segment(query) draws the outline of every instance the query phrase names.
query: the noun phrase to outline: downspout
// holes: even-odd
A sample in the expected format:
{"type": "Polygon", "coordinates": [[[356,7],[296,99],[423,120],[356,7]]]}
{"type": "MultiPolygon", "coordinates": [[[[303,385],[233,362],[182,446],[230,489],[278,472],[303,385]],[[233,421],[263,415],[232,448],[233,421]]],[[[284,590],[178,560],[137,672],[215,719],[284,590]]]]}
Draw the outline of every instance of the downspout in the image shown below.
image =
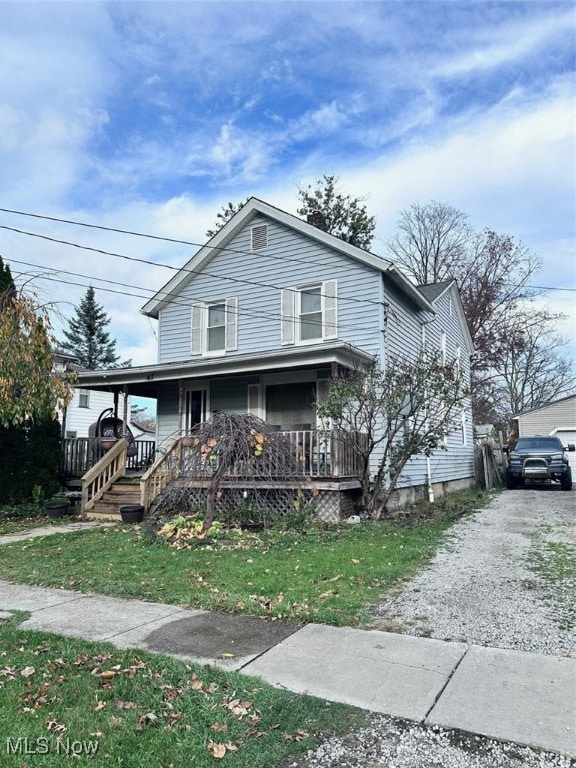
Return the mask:
{"type": "MultiPolygon", "coordinates": [[[[426,469],[428,493],[428,497],[430,504],[435,502],[432,480],[432,473],[430,456],[426,456],[426,469]]],[[[425,350],[426,346],[426,326],[424,322],[422,325],[422,349],[425,350]]],[[[426,405],[427,411],[425,423],[427,432],[430,427],[428,416],[428,409],[426,405]]]]}
{"type": "Polygon", "coordinates": [[[379,343],[378,352],[381,370],[384,371],[388,361],[388,305],[385,299],[384,278],[384,273],[381,273],[380,276],[378,292],[379,314],[379,343]]]}

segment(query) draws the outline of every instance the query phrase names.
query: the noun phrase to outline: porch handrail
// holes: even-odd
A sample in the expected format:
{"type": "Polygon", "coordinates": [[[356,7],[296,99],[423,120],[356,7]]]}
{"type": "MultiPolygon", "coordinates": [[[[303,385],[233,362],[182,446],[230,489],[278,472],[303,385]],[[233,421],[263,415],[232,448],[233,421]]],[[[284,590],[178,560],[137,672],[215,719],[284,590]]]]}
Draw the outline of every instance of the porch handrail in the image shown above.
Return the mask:
{"type": "Polygon", "coordinates": [[[154,463],[145,473],[140,479],[140,491],[141,503],[147,511],[152,503],[174,476],[180,465],[182,454],[182,439],[180,436],[175,438],[164,453],[158,457],[154,463]]]}
{"type": "Polygon", "coordinates": [[[124,475],[126,468],[126,463],[128,443],[125,438],[120,438],[112,448],[105,453],[102,457],[82,478],[82,511],[86,512],[91,510],[97,502],[112,485],[115,481],[124,475]]]}

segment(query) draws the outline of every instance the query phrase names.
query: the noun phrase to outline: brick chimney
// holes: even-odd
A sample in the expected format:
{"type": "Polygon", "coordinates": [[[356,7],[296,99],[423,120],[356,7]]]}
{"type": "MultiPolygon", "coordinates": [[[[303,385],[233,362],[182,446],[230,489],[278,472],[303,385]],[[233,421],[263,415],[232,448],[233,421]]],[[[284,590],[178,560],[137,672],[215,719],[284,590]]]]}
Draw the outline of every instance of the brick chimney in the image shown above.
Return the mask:
{"type": "Polygon", "coordinates": [[[320,210],[316,209],[307,214],[307,223],[312,225],[316,227],[321,230],[326,232],[328,229],[325,217],[323,213],[320,210]]]}

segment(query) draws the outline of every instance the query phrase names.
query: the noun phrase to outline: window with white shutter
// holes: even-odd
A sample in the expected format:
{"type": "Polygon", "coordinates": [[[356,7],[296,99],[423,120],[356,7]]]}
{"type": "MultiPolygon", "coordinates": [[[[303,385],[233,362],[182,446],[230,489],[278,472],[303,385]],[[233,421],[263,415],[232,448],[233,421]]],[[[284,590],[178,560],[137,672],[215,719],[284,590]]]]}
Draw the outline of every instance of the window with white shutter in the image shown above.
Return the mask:
{"type": "Polygon", "coordinates": [[[191,354],[209,356],[237,350],[238,319],[238,300],[235,296],[220,301],[196,303],[192,305],[191,316],[191,354]]]}
{"type": "Polygon", "coordinates": [[[282,344],[304,344],[338,338],[337,319],[337,284],[335,280],[329,280],[322,283],[283,289],[281,297],[282,333],[282,344]]]}
{"type": "Polygon", "coordinates": [[[334,339],[338,337],[337,326],[337,307],[336,284],[336,280],[324,281],[322,285],[323,305],[323,339],[334,339]]]}
{"type": "Polygon", "coordinates": [[[237,318],[237,314],[238,301],[237,297],[226,298],[225,307],[225,351],[233,351],[237,350],[237,329],[238,325],[237,318]]]}
{"type": "Polygon", "coordinates": [[[281,291],[281,341],[282,345],[290,345],[295,343],[295,326],[296,322],[295,311],[295,304],[296,288],[288,288],[281,291]]]}

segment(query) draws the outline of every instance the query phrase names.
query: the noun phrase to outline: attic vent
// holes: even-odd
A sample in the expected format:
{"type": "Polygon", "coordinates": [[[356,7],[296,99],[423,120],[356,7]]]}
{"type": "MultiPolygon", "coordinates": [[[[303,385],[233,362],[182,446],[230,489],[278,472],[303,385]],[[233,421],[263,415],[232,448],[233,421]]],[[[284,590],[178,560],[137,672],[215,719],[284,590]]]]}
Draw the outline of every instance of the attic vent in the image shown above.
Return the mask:
{"type": "Polygon", "coordinates": [[[259,225],[251,227],[251,251],[258,251],[267,248],[268,244],[268,227],[265,223],[264,225],[259,225]]]}

